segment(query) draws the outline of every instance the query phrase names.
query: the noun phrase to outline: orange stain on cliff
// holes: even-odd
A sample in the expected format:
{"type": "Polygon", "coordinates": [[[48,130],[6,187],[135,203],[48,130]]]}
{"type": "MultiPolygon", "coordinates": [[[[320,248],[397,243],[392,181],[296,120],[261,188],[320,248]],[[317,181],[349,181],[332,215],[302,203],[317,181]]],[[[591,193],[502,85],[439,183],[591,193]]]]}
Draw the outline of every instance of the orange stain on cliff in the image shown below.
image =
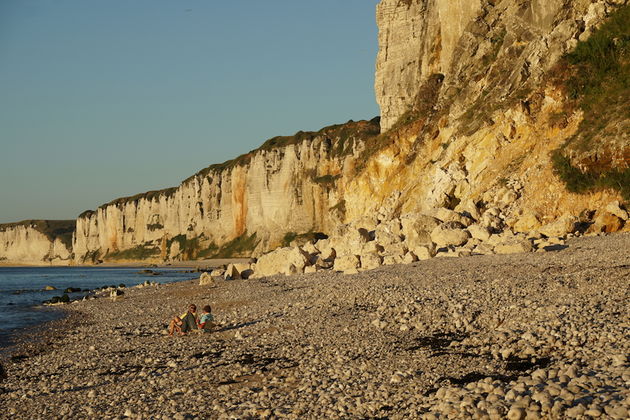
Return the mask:
{"type": "Polygon", "coordinates": [[[233,176],[232,206],[233,210],[233,219],[235,234],[235,236],[240,236],[246,232],[247,212],[247,198],[246,191],[247,189],[246,174],[242,173],[239,171],[235,170],[233,176]]]}

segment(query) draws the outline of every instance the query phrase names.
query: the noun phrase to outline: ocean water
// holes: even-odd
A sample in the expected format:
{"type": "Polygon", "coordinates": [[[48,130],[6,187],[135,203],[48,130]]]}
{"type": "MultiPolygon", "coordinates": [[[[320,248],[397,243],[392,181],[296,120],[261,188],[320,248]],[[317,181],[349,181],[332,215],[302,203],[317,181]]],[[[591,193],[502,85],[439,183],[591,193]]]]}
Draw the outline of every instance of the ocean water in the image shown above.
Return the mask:
{"type": "MultiPolygon", "coordinates": [[[[143,268],[99,267],[0,267],[0,349],[11,344],[11,336],[20,329],[56,319],[63,315],[61,311],[42,305],[43,301],[50,299],[54,296],[61,296],[66,288],[96,289],[105,286],[124,284],[128,287],[143,283],[148,280],[161,283],[166,283],[187,280],[197,277],[196,273],[186,273],[183,269],[157,268],[152,270],[162,274],[158,276],[150,276],[138,273],[143,268]],[[44,286],[53,286],[58,290],[43,291],[44,286]]],[[[88,292],[67,293],[72,300],[85,296],[88,292]]]]}

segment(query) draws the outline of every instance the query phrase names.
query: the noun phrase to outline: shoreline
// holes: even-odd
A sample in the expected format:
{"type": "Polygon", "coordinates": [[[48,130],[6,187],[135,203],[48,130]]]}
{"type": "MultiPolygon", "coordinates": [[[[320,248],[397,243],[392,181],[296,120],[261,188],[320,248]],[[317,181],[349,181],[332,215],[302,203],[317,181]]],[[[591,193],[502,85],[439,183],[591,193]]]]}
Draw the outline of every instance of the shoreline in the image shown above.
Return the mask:
{"type": "Polygon", "coordinates": [[[246,262],[251,258],[238,258],[207,259],[190,261],[158,262],[144,261],[114,262],[105,262],[101,264],[25,264],[0,262],[0,268],[39,268],[43,267],[47,268],[56,267],[69,268],[73,267],[88,268],[92,267],[96,268],[100,267],[143,268],[211,268],[226,264],[246,262]]]}
{"type": "Polygon", "coordinates": [[[630,234],[572,239],[567,249],[555,252],[437,259],[406,265],[395,265],[351,275],[328,272],[287,277],[276,276],[252,280],[219,281],[214,289],[199,285],[195,280],[131,289],[120,299],[101,298],[66,306],[71,316],[33,333],[42,338],[38,344],[22,343],[26,358],[3,363],[10,377],[0,384],[0,402],[13,417],[45,417],[52,413],[70,418],[108,418],[189,417],[212,418],[277,416],[281,418],[420,417],[436,414],[469,417],[483,412],[493,417],[533,418],[596,415],[614,418],[627,412],[630,401],[628,351],[629,309],[630,234]],[[220,326],[215,333],[174,337],[163,334],[167,321],[191,303],[210,304],[220,326]],[[32,377],[40,378],[37,393],[32,388],[32,377]]]}

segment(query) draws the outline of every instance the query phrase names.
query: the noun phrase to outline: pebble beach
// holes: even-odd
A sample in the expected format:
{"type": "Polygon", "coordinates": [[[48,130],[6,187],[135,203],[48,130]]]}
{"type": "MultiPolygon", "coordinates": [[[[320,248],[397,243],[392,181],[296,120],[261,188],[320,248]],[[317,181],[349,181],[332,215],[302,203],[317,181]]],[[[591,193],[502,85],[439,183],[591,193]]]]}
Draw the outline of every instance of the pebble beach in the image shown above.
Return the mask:
{"type": "Polygon", "coordinates": [[[118,298],[105,297],[64,305],[68,317],[31,330],[1,361],[8,377],[0,382],[0,417],[10,419],[122,419],[391,418],[478,418],[482,419],[599,418],[626,419],[630,412],[630,233],[570,239],[567,248],[552,252],[434,259],[406,265],[392,265],[350,275],[328,271],[309,274],[216,282],[214,287],[200,286],[196,280],[163,285],[129,288],[118,298]],[[188,304],[211,305],[218,325],[215,332],[174,337],[165,334],[169,318],[185,311],[188,304]]]}

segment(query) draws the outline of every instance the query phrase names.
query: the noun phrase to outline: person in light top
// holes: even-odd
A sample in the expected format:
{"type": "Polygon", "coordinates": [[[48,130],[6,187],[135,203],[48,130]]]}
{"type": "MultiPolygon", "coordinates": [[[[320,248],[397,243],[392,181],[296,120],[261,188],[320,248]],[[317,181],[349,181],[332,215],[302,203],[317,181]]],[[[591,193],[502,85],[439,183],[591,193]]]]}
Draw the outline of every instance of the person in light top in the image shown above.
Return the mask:
{"type": "Polygon", "coordinates": [[[189,332],[198,329],[198,324],[199,322],[196,311],[196,305],[190,304],[188,308],[187,312],[178,317],[174,317],[170,322],[168,329],[168,333],[172,336],[176,331],[180,335],[184,335],[189,332]]]}

